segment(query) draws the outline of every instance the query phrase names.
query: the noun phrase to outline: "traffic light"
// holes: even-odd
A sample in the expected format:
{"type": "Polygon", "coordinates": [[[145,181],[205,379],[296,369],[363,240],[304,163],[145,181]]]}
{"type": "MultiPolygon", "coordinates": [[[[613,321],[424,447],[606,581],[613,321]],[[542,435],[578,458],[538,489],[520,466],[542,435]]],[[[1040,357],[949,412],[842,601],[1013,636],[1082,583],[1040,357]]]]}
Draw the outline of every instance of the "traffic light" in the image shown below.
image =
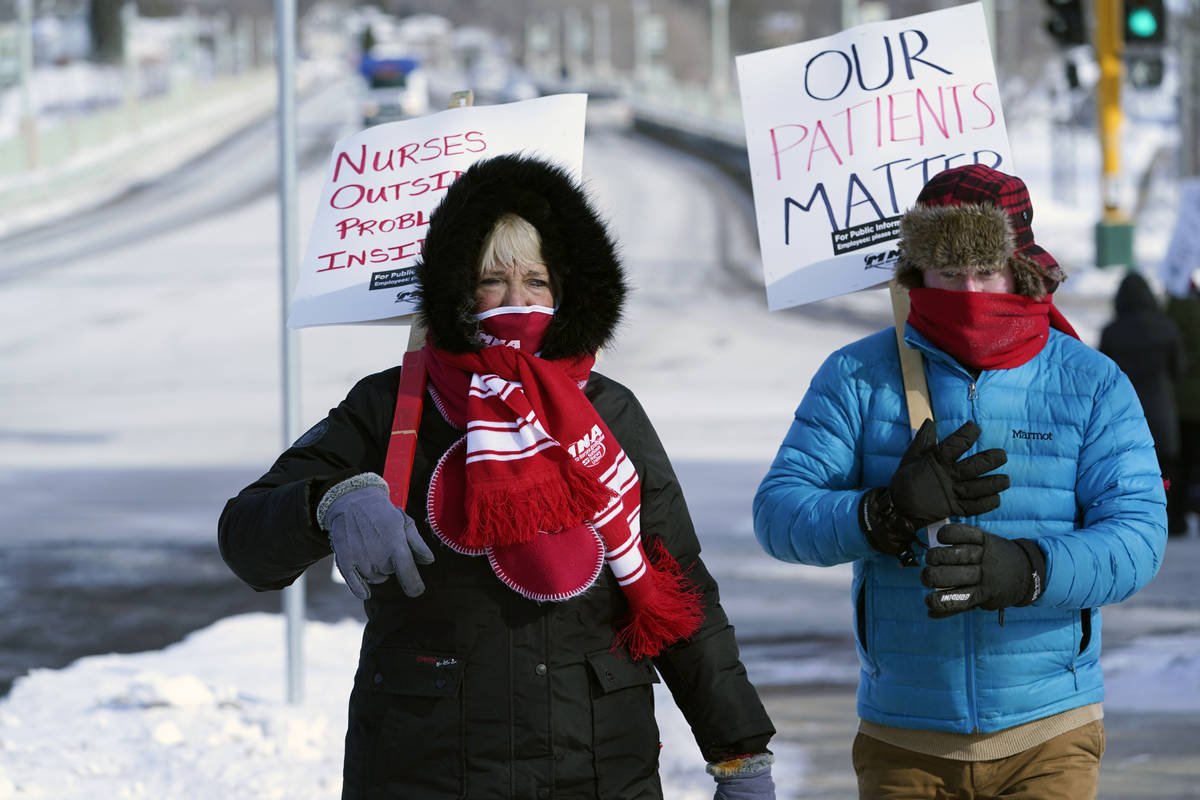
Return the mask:
{"type": "Polygon", "coordinates": [[[1088,40],[1083,7],[1083,0],[1045,0],[1050,13],[1046,21],[1046,29],[1055,40],[1063,47],[1086,44],[1088,40]]]}
{"type": "Polygon", "coordinates": [[[1163,0],[1124,0],[1124,42],[1128,45],[1161,45],[1165,42],[1166,26],[1166,14],[1163,0]]]}
{"type": "Polygon", "coordinates": [[[1163,0],[1124,0],[1123,19],[1126,71],[1131,85],[1137,88],[1153,88],[1161,85],[1165,73],[1162,49],[1166,39],[1166,13],[1163,0]]]}
{"type": "Polygon", "coordinates": [[[1154,54],[1127,57],[1126,71],[1131,85],[1135,88],[1145,89],[1158,87],[1162,84],[1165,71],[1165,65],[1162,57],[1154,54]]]}

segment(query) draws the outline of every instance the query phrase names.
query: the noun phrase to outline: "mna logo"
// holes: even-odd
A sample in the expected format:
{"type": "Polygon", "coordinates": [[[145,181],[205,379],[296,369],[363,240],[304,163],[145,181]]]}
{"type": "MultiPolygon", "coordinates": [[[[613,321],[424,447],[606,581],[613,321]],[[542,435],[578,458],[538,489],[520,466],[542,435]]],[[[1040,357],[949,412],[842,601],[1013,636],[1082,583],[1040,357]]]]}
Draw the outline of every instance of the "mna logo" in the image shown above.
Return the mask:
{"type": "Polygon", "coordinates": [[[480,330],[479,336],[486,346],[500,345],[517,349],[521,349],[521,340],[517,339],[507,340],[497,337],[480,330]]]}
{"type": "Polygon", "coordinates": [[[567,447],[568,453],[586,467],[590,468],[594,466],[602,459],[605,453],[604,435],[599,426],[594,424],[590,432],[586,433],[575,443],[567,447]]]}
{"type": "Polygon", "coordinates": [[[1037,432],[1012,429],[1011,436],[1015,439],[1040,440],[1046,441],[1053,440],[1053,434],[1050,432],[1037,432]]]}

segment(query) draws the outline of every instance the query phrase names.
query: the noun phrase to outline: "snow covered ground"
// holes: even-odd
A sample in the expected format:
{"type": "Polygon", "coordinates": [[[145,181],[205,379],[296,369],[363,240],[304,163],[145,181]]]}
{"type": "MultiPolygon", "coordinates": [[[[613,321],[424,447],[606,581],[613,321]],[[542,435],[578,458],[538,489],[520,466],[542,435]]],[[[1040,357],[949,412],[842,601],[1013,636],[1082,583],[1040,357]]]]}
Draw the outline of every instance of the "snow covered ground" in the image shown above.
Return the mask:
{"type": "MultiPolygon", "coordinates": [[[[307,701],[299,707],[284,703],[282,674],[284,631],[279,615],[253,614],[225,619],[162,651],[123,656],[111,655],[84,658],[62,671],[35,671],[19,682],[0,707],[0,798],[196,800],[251,797],[262,799],[339,798],[346,707],[356,664],[361,625],[353,621],[306,624],[307,701]]],[[[712,784],[686,725],[660,683],[659,706],[663,739],[662,772],[667,796],[675,800],[712,797],[712,784]]],[[[793,785],[802,754],[776,748],[781,763],[775,774],[782,785],[793,785]]]]}
{"type": "MultiPolygon", "coordinates": [[[[0,706],[0,799],[91,800],[207,800],[250,796],[262,800],[339,798],[346,709],[362,627],[352,619],[335,624],[308,622],[305,627],[307,701],[294,707],[283,700],[284,624],[280,615],[250,614],[225,619],[159,652],[85,657],[63,670],[35,670],[17,682],[0,706]]],[[[1145,640],[1105,658],[1108,708],[1200,713],[1200,638],[1176,636],[1145,640]]],[[[666,795],[673,800],[711,798],[712,788],[686,724],[659,683],[657,696],[663,745],[661,768],[666,795]]],[[[793,747],[774,745],[778,761],[774,773],[782,798],[802,797],[806,755],[793,747]]],[[[813,665],[801,662],[776,679],[853,683],[855,674],[830,674],[825,663],[819,676],[804,674],[813,665]]]]}

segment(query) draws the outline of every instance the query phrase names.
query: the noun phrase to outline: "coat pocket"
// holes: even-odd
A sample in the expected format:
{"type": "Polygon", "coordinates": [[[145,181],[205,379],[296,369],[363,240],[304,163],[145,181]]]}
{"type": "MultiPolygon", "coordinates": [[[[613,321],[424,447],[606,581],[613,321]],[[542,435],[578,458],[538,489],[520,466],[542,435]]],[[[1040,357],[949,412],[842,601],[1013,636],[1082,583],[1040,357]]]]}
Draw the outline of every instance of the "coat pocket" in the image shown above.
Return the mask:
{"type": "Polygon", "coordinates": [[[876,676],[879,672],[872,640],[873,624],[871,615],[870,598],[868,593],[869,577],[864,577],[858,585],[855,594],[855,608],[854,612],[855,638],[860,665],[872,676],[876,676]]]}
{"type": "Polygon", "coordinates": [[[351,698],[346,745],[344,788],[346,798],[408,797],[423,792],[449,797],[463,795],[466,756],[464,746],[464,687],[465,661],[456,655],[403,648],[381,648],[362,657],[351,698]]]}
{"type": "Polygon", "coordinates": [[[593,752],[599,797],[641,797],[656,796],[659,791],[657,774],[660,744],[659,732],[655,718],[653,684],[660,681],[650,660],[633,661],[628,653],[604,650],[585,655],[592,678],[593,752]]]}

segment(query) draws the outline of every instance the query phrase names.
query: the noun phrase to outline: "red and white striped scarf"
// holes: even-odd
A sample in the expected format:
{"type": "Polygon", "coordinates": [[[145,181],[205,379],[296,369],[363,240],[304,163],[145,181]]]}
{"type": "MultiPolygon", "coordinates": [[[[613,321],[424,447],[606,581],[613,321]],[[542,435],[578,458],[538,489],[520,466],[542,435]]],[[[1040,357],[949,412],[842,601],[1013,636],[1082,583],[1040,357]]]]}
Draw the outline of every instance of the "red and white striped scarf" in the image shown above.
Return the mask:
{"type": "Polygon", "coordinates": [[[443,456],[430,483],[429,512],[432,529],[449,546],[462,553],[487,556],[497,575],[514,590],[534,600],[565,600],[587,590],[607,562],[629,602],[631,610],[616,637],[637,658],[659,654],[664,646],[695,633],[703,617],[698,593],[686,583],[677,565],[660,542],[648,559],[640,536],[640,486],[635,468],[582,391],[595,359],[592,355],[549,361],[535,355],[554,311],[543,307],[497,308],[480,316],[482,329],[496,341],[478,352],[454,354],[426,342],[426,356],[435,402],[449,422],[467,430],[466,436],[443,456]]]}

